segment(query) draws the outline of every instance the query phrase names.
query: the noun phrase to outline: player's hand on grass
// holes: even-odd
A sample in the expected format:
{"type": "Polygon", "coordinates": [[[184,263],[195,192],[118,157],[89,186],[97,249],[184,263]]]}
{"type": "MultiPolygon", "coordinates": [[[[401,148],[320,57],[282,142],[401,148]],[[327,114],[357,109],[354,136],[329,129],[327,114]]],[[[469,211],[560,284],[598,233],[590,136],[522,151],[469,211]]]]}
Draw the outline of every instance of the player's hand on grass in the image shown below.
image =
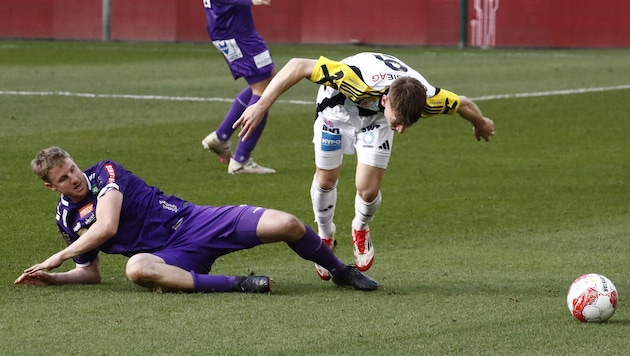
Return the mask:
{"type": "Polygon", "coordinates": [[[23,275],[38,275],[38,272],[45,270],[51,270],[60,266],[65,260],[58,253],[51,256],[43,262],[34,265],[24,270],[23,275]]]}
{"type": "Polygon", "coordinates": [[[488,118],[484,117],[482,122],[478,123],[473,126],[473,132],[478,142],[483,139],[487,142],[489,141],[490,137],[495,135],[494,124],[493,120],[488,118]]]}
{"type": "Polygon", "coordinates": [[[14,281],[14,284],[44,285],[49,284],[49,280],[51,276],[49,273],[44,272],[44,270],[50,270],[60,266],[64,261],[58,254],[54,254],[42,263],[36,264],[30,267],[23,271],[23,274],[14,281]]]}
{"type": "Polygon", "coordinates": [[[24,273],[15,280],[13,284],[34,285],[49,285],[49,280],[50,274],[43,271],[37,271],[33,273],[24,273]]]}

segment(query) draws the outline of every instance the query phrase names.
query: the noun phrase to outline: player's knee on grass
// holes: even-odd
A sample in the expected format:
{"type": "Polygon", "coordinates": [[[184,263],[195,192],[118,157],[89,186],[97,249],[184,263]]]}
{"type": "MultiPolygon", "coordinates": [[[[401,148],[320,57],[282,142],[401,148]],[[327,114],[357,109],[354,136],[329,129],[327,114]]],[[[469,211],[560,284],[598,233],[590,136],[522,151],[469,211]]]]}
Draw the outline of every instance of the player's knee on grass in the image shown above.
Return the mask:
{"type": "Polygon", "coordinates": [[[138,254],[131,257],[128,261],[126,265],[126,274],[128,279],[132,282],[147,288],[152,288],[155,283],[154,283],[157,278],[154,267],[155,263],[148,258],[147,258],[146,254],[138,254]]]}

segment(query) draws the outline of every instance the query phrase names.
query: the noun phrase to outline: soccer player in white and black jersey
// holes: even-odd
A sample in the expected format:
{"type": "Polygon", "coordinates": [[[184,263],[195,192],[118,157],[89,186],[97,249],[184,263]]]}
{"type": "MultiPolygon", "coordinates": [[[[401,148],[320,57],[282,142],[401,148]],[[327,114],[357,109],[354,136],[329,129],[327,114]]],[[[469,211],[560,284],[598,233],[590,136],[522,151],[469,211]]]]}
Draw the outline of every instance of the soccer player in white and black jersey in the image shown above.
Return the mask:
{"type": "MultiPolygon", "coordinates": [[[[314,142],[316,170],[311,187],[313,209],[319,232],[327,245],[333,248],[336,229],[333,220],[337,196],[336,187],[341,168],[343,154],[357,154],[356,179],[355,216],[352,222],[352,234],[355,262],[358,269],[364,272],[371,267],[374,255],[369,223],[374,217],[381,203],[380,186],[389,161],[395,132],[402,134],[405,130],[420,119],[440,114],[452,115],[456,113],[472,124],[474,135],[478,141],[482,139],[486,141],[495,134],[493,121],[484,116],[476,104],[468,98],[444,89],[432,86],[422,75],[394,56],[382,53],[364,52],[336,61],[322,56],[318,59],[293,58],[277,74],[263,93],[259,101],[246,109],[234,126],[241,126],[240,136],[243,141],[250,135],[279,96],[304,78],[320,85],[317,97],[317,115],[314,124],[314,142]]],[[[330,279],[330,272],[316,264],[318,275],[324,280],[330,279]]]]}

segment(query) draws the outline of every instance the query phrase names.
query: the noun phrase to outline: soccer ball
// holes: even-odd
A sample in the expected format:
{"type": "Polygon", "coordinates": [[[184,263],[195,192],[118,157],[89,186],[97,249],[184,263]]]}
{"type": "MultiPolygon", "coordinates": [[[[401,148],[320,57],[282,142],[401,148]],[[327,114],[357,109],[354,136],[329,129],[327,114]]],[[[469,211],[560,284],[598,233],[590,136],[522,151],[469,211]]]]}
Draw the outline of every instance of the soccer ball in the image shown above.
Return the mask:
{"type": "Polygon", "coordinates": [[[615,286],[608,278],[602,275],[594,273],[579,276],[570,286],[567,293],[567,301],[568,307],[574,317],[583,322],[605,322],[614,314],[617,308],[618,298],[618,294],[615,286]]]}

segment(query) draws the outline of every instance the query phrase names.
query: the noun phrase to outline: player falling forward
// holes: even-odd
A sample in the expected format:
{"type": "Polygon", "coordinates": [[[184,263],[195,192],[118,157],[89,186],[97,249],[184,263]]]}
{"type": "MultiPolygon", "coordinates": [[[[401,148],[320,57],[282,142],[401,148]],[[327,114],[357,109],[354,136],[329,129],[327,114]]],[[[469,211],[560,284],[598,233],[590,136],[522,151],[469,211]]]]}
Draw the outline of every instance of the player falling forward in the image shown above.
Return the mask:
{"type": "MultiPolygon", "coordinates": [[[[352,238],[356,267],[362,271],[368,270],[373,263],[374,251],[369,223],[374,217],[382,201],[380,186],[390,158],[395,132],[401,133],[420,119],[440,114],[452,115],[457,113],[473,125],[473,133],[477,140],[487,140],[494,135],[494,122],[484,116],[476,104],[468,98],[444,89],[432,86],[422,75],[394,56],[382,53],[364,52],[336,61],[322,56],[318,59],[293,58],[281,69],[268,86],[257,103],[247,108],[233,127],[242,126],[239,136],[244,141],[252,134],[266,113],[279,96],[304,78],[320,85],[316,101],[317,116],[313,127],[316,171],[311,186],[312,205],[320,236],[329,247],[333,248],[336,227],[333,221],[337,197],[337,186],[343,155],[357,153],[356,177],[355,215],[352,221],[352,238]]],[[[319,277],[326,280],[331,278],[329,271],[320,265],[316,265],[319,277]]]]}

